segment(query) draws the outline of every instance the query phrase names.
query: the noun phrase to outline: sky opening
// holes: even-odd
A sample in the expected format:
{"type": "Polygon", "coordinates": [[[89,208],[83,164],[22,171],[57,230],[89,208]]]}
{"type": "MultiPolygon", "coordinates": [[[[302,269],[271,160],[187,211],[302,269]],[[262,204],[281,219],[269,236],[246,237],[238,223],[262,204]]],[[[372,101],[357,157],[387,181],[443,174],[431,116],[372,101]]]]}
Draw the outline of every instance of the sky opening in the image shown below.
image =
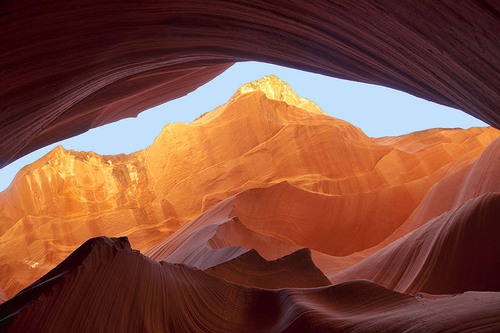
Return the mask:
{"type": "Polygon", "coordinates": [[[67,150],[92,151],[102,155],[118,154],[123,153],[127,154],[143,149],[152,144],[166,124],[178,122],[191,122],[201,115],[227,102],[232,95],[244,84],[272,74],[289,84],[298,95],[314,102],[330,116],[342,119],[360,128],[370,137],[394,136],[431,128],[465,128],[488,125],[483,122],[461,111],[424,100],[403,92],[384,87],[333,78],[321,75],[258,62],[247,62],[236,64],[219,76],[190,94],[143,112],[136,118],[126,119],[94,129],[75,137],[42,148],[11,163],[0,170],[0,192],[9,186],[17,172],[24,166],[37,160],[60,144],[67,150]]]}

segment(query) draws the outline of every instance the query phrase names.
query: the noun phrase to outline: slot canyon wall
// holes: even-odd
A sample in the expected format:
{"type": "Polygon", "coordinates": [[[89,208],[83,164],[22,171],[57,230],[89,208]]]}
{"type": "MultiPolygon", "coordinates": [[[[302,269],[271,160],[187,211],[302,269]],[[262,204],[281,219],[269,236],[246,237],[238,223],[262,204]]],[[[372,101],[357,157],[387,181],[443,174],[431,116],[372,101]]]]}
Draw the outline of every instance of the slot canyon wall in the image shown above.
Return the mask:
{"type": "MultiPolygon", "coordinates": [[[[327,115],[314,103],[295,94],[288,85],[275,76],[269,76],[241,87],[227,103],[200,117],[191,124],[183,123],[168,124],[150,147],[128,155],[103,156],[90,152],[65,151],[60,145],[38,161],[22,169],[7,190],[0,194],[0,255],[2,288],[10,297],[47,272],[89,238],[103,235],[128,237],[133,247],[144,252],[214,205],[233,195],[246,196],[247,190],[267,188],[262,194],[240,202],[253,203],[244,210],[246,216],[266,229],[264,234],[275,233],[295,243],[329,255],[344,256],[375,246],[386,238],[410,216],[431,186],[443,177],[468,167],[499,134],[494,128],[448,129],[433,129],[396,137],[373,139],[351,124],[327,115]],[[286,225],[291,217],[301,225],[300,236],[273,229],[272,225],[286,225]],[[287,218],[283,211],[265,210],[276,197],[294,207],[287,218]],[[318,225],[325,225],[323,236],[317,234],[318,225]],[[329,237],[341,237],[343,241],[329,242],[329,237]],[[303,224],[310,219],[316,220],[316,224],[303,224]]],[[[265,258],[277,259],[286,253],[265,258]]]]}
{"type": "MultiPolygon", "coordinates": [[[[92,152],[65,151],[61,146],[20,171],[9,188],[0,194],[0,332],[137,331],[160,332],[447,331],[500,331],[500,242],[500,133],[496,128],[432,129],[395,137],[371,138],[347,122],[325,115],[317,105],[295,94],[288,85],[272,75],[243,86],[227,103],[187,124],[168,124],[150,147],[129,155],[101,156],[92,152]]],[[[384,85],[457,108],[500,128],[500,81],[500,5],[494,1],[318,1],[313,3],[302,1],[163,1],[151,3],[128,1],[29,2],[8,0],[0,3],[0,43],[6,47],[0,54],[0,163],[1,167],[40,147],[106,123],[133,116],[146,109],[186,94],[212,79],[237,61],[258,60],[353,80],[384,85]]]]}
{"type": "Polygon", "coordinates": [[[439,329],[486,325],[497,327],[500,322],[484,316],[487,312],[500,313],[497,298],[500,248],[498,244],[499,141],[500,131],[491,127],[463,129],[431,129],[395,137],[370,138],[353,125],[325,114],[316,104],[295,94],[285,82],[272,75],[242,86],[227,103],[189,123],[168,124],[150,147],[132,154],[101,156],[92,152],[65,151],[60,145],[36,162],[23,168],[8,189],[0,194],[0,282],[6,302],[0,305],[0,325],[11,331],[64,331],[76,329],[134,331],[149,328],[154,331],[258,331],[356,329],[363,331],[383,328],[439,329]],[[371,300],[388,298],[371,309],[348,310],[350,301],[367,297],[371,300]],[[277,289],[293,292],[289,304],[276,305],[277,289]],[[441,304],[430,299],[460,292],[464,296],[441,304]],[[217,303],[219,296],[233,300],[227,305],[241,310],[232,312],[217,303]],[[361,319],[372,311],[384,311],[380,321],[361,319]],[[77,321],[65,321],[51,315],[37,316],[46,313],[64,313],[77,321]],[[163,314],[164,321],[149,321],[151,311],[163,314]],[[132,296],[123,298],[132,285],[141,286],[132,296]],[[102,309],[107,316],[89,313],[90,308],[102,309]],[[272,319],[283,310],[291,313],[280,320],[272,319]],[[84,305],[77,311],[69,310],[73,301],[84,305]],[[416,319],[400,318],[407,311],[413,311],[416,319]],[[337,309],[332,302],[339,297],[346,297],[337,309]],[[257,303],[245,301],[244,293],[250,293],[257,303]],[[90,290],[97,298],[86,299],[84,290],[90,290]],[[231,312],[230,319],[210,311],[231,312]],[[428,307],[434,308],[438,317],[428,316],[428,307]],[[146,302],[154,308],[142,308],[135,302],[146,302]],[[261,317],[262,308],[271,313],[271,318],[261,317]],[[184,312],[176,313],[174,304],[181,304],[184,312]],[[117,311],[117,302],[129,304],[117,311]],[[269,293],[261,296],[258,291],[260,287],[269,293]],[[311,318],[299,319],[312,310],[311,318]],[[462,316],[471,309],[475,316],[462,316]],[[334,317],[343,318],[341,326],[334,317]],[[199,321],[188,318],[199,315],[199,321]]]}

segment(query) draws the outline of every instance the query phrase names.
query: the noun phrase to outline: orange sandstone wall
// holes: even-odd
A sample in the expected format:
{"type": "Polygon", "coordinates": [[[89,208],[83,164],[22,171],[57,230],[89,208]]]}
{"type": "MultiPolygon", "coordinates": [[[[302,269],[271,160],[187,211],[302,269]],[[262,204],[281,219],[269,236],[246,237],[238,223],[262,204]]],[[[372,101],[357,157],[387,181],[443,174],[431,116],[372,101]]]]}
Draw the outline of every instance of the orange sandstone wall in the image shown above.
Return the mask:
{"type": "Polygon", "coordinates": [[[160,242],[183,225],[225,198],[253,188],[257,189],[241,194],[234,211],[244,224],[254,231],[329,255],[344,256],[375,246],[385,239],[409,217],[431,186],[445,176],[467,168],[499,133],[493,128],[450,129],[435,129],[392,138],[370,139],[359,129],[343,121],[327,116],[313,103],[296,95],[287,84],[272,76],[244,85],[228,103],[190,123],[167,124],[152,146],[130,155],[102,156],[93,153],[66,151],[59,146],[40,160],[22,169],[10,187],[0,194],[0,254],[1,286],[9,296],[46,272],[87,239],[98,235],[128,236],[134,248],[145,250],[160,242]],[[266,191],[261,189],[279,184],[266,191]]]}

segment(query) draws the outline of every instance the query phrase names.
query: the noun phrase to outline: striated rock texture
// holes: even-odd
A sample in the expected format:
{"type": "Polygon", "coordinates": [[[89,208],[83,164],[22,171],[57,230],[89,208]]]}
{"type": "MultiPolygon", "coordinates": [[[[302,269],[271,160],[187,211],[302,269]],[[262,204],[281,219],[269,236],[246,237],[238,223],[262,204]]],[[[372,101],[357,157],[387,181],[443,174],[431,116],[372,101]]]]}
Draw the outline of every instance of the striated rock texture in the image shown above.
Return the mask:
{"type": "Polygon", "coordinates": [[[500,272],[500,245],[497,240],[500,235],[500,166],[500,139],[496,138],[475,162],[455,173],[447,175],[430,189],[420,204],[405,222],[390,236],[376,248],[383,248],[376,253],[352,267],[330,277],[331,282],[349,281],[352,277],[372,280],[394,290],[408,293],[425,292],[435,294],[450,294],[473,290],[500,291],[500,286],[497,277],[500,272]]]}
{"type": "Polygon", "coordinates": [[[500,80],[499,68],[500,4],[497,0],[445,1],[359,1],[355,0],[310,2],[293,0],[235,1],[210,0],[206,1],[175,0],[154,2],[78,0],[71,3],[59,0],[40,1],[33,3],[15,0],[3,0],[0,9],[0,44],[6,47],[0,54],[0,101],[2,108],[0,115],[0,167],[29,152],[48,144],[125,117],[130,117],[150,107],[185,94],[218,75],[236,61],[254,60],[273,63],[342,78],[383,85],[405,91],[420,97],[461,109],[499,128],[500,80]]]}
{"type": "Polygon", "coordinates": [[[187,265],[156,262],[131,249],[127,239],[94,238],[88,241],[52,271],[0,307],[2,329],[11,332],[71,332],[75,331],[108,332],[305,332],[425,331],[457,331],[478,330],[495,331],[500,329],[500,293],[468,292],[457,296],[432,299],[398,293],[365,280],[355,280],[338,285],[312,288],[285,288],[275,290],[247,287],[212,276],[187,265]]]}
{"type": "Polygon", "coordinates": [[[330,278],[333,282],[348,281],[353,277],[367,279],[377,282],[393,290],[414,294],[420,291],[433,294],[450,294],[459,293],[471,290],[482,291],[500,291],[500,283],[497,276],[500,271],[500,245],[498,241],[500,234],[500,227],[498,223],[500,219],[500,193],[490,194],[482,195],[463,204],[457,209],[449,211],[430,221],[418,229],[391,244],[358,264],[330,278]]]}
{"type": "Polygon", "coordinates": [[[310,288],[324,286],[332,284],[327,278],[314,264],[311,259],[311,253],[310,249],[304,248],[293,253],[280,258],[274,262],[270,262],[261,257],[257,251],[253,249],[231,260],[209,268],[204,271],[209,274],[241,285],[258,287],[268,289],[294,288],[310,288]]]}
{"type": "MultiPolygon", "coordinates": [[[[287,84],[272,75],[240,87],[229,102],[189,123],[168,124],[152,146],[130,155],[102,156],[92,153],[68,151],[59,146],[43,158],[21,170],[9,188],[0,194],[0,286],[10,297],[47,272],[89,238],[104,235],[129,237],[133,247],[144,251],[154,259],[188,264],[204,270],[233,259],[254,247],[265,260],[273,261],[308,246],[311,250],[312,260],[328,277],[374,253],[398,229],[411,224],[406,233],[420,227],[406,222],[431,187],[443,179],[468,171],[491,141],[500,135],[494,128],[448,129],[433,129],[397,137],[369,138],[360,129],[325,114],[314,103],[296,95],[287,84]],[[229,197],[223,216],[215,220],[200,214],[229,197]],[[172,244],[177,238],[181,248],[175,251],[172,244]],[[180,232],[161,243],[184,224],[180,232]]],[[[268,265],[247,254],[253,264],[262,267],[268,265]]],[[[242,258],[233,264],[247,265],[242,258]]]]}
{"type": "Polygon", "coordinates": [[[500,242],[500,132],[494,128],[433,129],[396,137],[368,138],[360,129],[323,113],[316,104],[295,94],[288,85],[272,75],[240,87],[229,102],[189,123],[167,125],[151,147],[129,155],[101,156],[94,153],[66,151],[60,146],[43,158],[21,170],[10,187],[0,196],[0,332],[261,332],[500,331],[500,242]],[[109,238],[100,235],[129,237],[109,238]]]}

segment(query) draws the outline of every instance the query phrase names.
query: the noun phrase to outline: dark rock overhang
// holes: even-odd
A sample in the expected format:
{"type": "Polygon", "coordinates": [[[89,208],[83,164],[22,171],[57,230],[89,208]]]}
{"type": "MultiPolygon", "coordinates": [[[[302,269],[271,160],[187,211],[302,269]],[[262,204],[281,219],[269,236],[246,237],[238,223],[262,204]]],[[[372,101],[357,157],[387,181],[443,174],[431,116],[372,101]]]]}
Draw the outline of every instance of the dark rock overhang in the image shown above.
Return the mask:
{"type": "Polygon", "coordinates": [[[496,1],[356,1],[219,1],[99,1],[85,0],[68,2],[55,0],[33,2],[6,0],[0,6],[0,43],[3,47],[0,57],[0,167],[38,148],[120,119],[134,116],[146,109],[186,94],[220,74],[234,62],[252,60],[273,63],[336,77],[392,87],[432,101],[460,109],[500,129],[500,3],[496,1]]]}

